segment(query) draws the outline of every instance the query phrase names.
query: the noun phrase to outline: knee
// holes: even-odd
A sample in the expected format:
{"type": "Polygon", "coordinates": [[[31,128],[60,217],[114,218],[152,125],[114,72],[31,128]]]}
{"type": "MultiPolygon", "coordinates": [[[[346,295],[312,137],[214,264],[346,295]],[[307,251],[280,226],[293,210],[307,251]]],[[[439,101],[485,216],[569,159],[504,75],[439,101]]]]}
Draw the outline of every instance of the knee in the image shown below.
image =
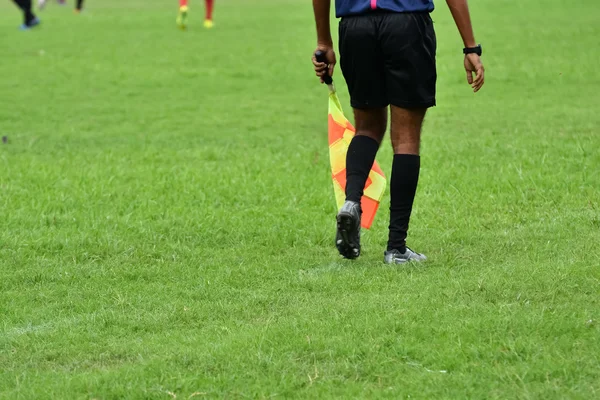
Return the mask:
{"type": "Polygon", "coordinates": [[[409,154],[420,155],[420,140],[417,138],[405,139],[405,140],[398,138],[392,138],[392,147],[395,154],[409,154]]]}
{"type": "Polygon", "coordinates": [[[358,136],[365,136],[371,138],[377,142],[379,144],[381,144],[385,134],[385,129],[366,129],[362,128],[364,129],[357,129],[356,134],[358,136]]]}

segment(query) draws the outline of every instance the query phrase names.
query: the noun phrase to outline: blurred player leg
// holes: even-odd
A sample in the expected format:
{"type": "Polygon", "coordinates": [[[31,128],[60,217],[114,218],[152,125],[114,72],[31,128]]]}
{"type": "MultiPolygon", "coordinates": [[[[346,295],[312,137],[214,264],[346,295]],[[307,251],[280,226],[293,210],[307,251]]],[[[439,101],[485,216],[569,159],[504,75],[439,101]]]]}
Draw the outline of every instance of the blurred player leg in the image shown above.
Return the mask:
{"type": "Polygon", "coordinates": [[[82,10],[83,4],[83,0],[77,0],[76,3],[75,13],[80,13],[82,10]]]}
{"type": "Polygon", "coordinates": [[[38,18],[36,18],[32,11],[32,0],[13,0],[17,5],[23,12],[24,16],[24,23],[20,27],[21,30],[27,30],[39,24],[40,22],[38,18]]]}
{"type": "Polygon", "coordinates": [[[178,15],[176,21],[177,25],[180,29],[184,30],[186,29],[187,21],[188,5],[188,1],[186,0],[180,0],[179,3],[179,10],[178,15]]]}
{"type": "Polygon", "coordinates": [[[205,20],[204,24],[205,28],[212,28],[214,24],[213,23],[213,16],[214,0],[205,0],[206,12],[205,20]]]}

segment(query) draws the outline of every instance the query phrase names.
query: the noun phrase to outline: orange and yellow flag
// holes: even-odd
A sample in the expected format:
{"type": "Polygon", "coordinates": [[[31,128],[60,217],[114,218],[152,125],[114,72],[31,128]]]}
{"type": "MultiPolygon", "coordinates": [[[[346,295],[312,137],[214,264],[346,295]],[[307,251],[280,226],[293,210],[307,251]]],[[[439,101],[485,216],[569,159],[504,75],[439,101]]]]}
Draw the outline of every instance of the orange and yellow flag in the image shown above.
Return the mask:
{"type": "MultiPolygon", "coordinates": [[[[341,105],[333,84],[329,84],[330,93],[329,96],[329,114],[328,131],[330,158],[335,196],[338,209],[341,208],[345,200],[346,174],[346,156],[350,143],[356,132],[354,127],[346,118],[343,113],[341,105]]],[[[384,174],[376,161],[375,161],[365,185],[364,194],[361,200],[362,212],[362,227],[368,229],[372,226],[373,221],[386,187],[386,179],[384,174]]]]}

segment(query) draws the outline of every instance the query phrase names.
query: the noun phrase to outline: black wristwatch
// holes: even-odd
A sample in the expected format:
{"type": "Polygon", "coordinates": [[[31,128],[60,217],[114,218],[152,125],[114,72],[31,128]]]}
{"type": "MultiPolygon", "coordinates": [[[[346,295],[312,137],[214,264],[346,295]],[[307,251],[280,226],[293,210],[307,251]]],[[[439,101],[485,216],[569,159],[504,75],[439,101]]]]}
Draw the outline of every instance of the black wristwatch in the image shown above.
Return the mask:
{"type": "Polygon", "coordinates": [[[463,53],[466,55],[467,54],[476,54],[479,56],[483,55],[482,54],[482,48],[480,44],[476,45],[478,46],[472,47],[467,47],[463,49],[463,53]]]}

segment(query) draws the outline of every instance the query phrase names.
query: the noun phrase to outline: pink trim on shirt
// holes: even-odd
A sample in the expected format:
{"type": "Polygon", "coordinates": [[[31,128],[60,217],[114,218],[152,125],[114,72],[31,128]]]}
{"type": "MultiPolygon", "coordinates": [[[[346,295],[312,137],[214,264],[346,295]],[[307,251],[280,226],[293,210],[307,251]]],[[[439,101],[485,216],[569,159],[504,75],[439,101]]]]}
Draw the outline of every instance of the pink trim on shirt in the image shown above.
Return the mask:
{"type": "Polygon", "coordinates": [[[377,0],[371,0],[371,9],[375,10],[376,8],[377,10],[377,0]]]}

